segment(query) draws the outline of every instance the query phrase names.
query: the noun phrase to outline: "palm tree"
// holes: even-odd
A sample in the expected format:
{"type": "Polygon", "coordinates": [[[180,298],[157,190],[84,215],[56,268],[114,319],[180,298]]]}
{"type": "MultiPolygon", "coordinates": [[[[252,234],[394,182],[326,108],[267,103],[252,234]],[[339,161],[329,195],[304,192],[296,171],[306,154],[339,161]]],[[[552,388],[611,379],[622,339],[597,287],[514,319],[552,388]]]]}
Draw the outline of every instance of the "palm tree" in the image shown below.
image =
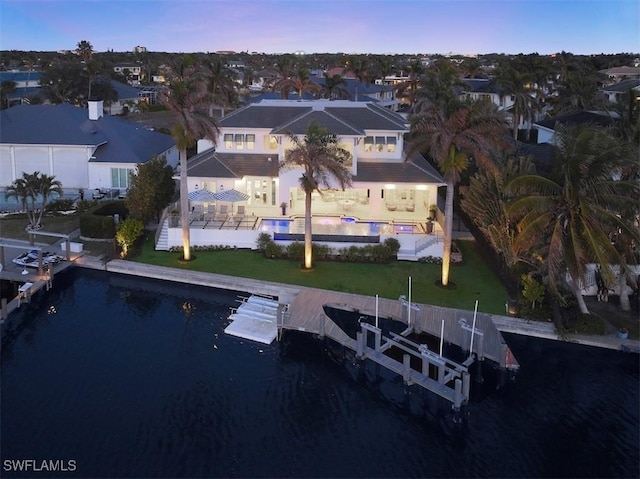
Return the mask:
{"type": "Polygon", "coordinates": [[[462,174],[469,167],[469,157],[472,157],[478,167],[493,169],[494,165],[489,154],[491,149],[499,143],[502,135],[506,130],[506,123],[503,117],[491,103],[482,102],[449,104],[444,109],[433,103],[425,102],[419,104],[410,117],[411,127],[411,137],[414,141],[410,151],[426,151],[436,163],[444,177],[447,186],[444,215],[445,219],[443,250],[442,275],[441,281],[443,286],[449,286],[449,276],[453,222],[453,206],[454,190],[462,174]]]}
{"type": "Polygon", "coordinates": [[[358,83],[362,83],[366,85],[369,85],[371,78],[371,74],[369,68],[368,62],[361,57],[353,57],[349,62],[349,70],[354,74],[355,80],[355,101],[359,101],[358,94],[358,83]]]}
{"type": "Polygon", "coordinates": [[[302,101],[303,92],[307,91],[313,93],[318,93],[322,88],[319,84],[312,82],[308,69],[302,68],[298,70],[297,75],[277,82],[274,88],[279,88],[283,99],[287,99],[291,90],[295,90],[298,94],[298,101],[302,101]]]}
{"type": "Polygon", "coordinates": [[[199,138],[208,138],[215,146],[219,132],[218,124],[213,118],[209,116],[206,107],[210,101],[210,96],[207,90],[206,82],[198,76],[192,75],[180,80],[172,82],[171,87],[162,92],[161,100],[166,107],[176,115],[176,122],[171,130],[179,151],[180,165],[180,205],[183,243],[183,259],[187,261],[191,260],[190,234],[189,227],[188,190],[187,175],[187,148],[191,147],[199,138]]]}
{"type": "Polygon", "coordinates": [[[539,249],[546,265],[550,290],[557,293],[564,287],[568,288],[576,298],[581,313],[589,313],[578,283],[585,280],[586,264],[593,263],[600,265],[605,281],[611,284],[614,280],[608,264],[620,262],[620,256],[608,233],[618,231],[637,243],[640,239],[638,231],[623,213],[629,209],[631,203],[636,206],[640,193],[640,187],[635,180],[618,180],[613,177],[636,161],[629,155],[628,145],[611,136],[608,130],[587,125],[573,126],[556,125],[558,140],[555,149],[555,160],[558,165],[557,175],[548,178],[534,175],[525,175],[512,179],[507,186],[508,192],[519,195],[508,205],[508,212],[520,216],[516,246],[522,250],[539,249]],[[567,272],[572,280],[567,282],[567,272]]]}
{"type": "Polygon", "coordinates": [[[499,91],[501,98],[511,97],[513,101],[512,109],[513,113],[513,138],[517,140],[519,127],[522,118],[524,119],[527,129],[527,138],[534,119],[535,113],[540,109],[533,91],[533,79],[527,74],[509,66],[501,68],[497,71],[493,80],[499,91]]]}
{"type": "Polygon", "coordinates": [[[42,217],[48,203],[49,199],[53,193],[57,193],[59,197],[63,195],[62,184],[52,176],[37,171],[33,173],[23,173],[22,177],[15,180],[7,189],[6,194],[7,198],[13,197],[19,200],[24,210],[26,210],[29,221],[28,229],[37,229],[41,228],[42,217]],[[40,208],[36,209],[36,202],[40,202],[40,208]]]}
{"type": "Polygon", "coordinates": [[[85,40],[81,40],[83,41],[78,42],[76,52],[82,61],[85,62],[91,58],[93,54],[93,47],[90,42],[85,40]]]}
{"type": "Polygon", "coordinates": [[[485,169],[477,172],[472,177],[468,188],[462,197],[460,203],[465,214],[476,226],[502,262],[513,283],[517,283],[518,273],[516,269],[519,263],[527,263],[535,265],[529,258],[529,251],[517,251],[514,244],[516,238],[515,223],[514,219],[507,214],[507,205],[511,197],[505,193],[504,185],[516,176],[524,174],[535,174],[535,166],[529,157],[514,157],[503,150],[496,153],[495,163],[500,166],[495,170],[485,169]]]}
{"type": "MultiPolygon", "coordinates": [[[[235,84],[231,77],[231,71],[226,67],[221,59],[218,55],[211,55],[203,65],[203,74],[206,80],[209,93],[212,99],[212,107],[215,105],[221,107],[222,111],[222,117],[224,117],[225,108],[233,107],[237,104],[238,96],[235,84]]],[[[212,117],[212,111],[208,112],[212,117]]]]}
{"type": "Polygon", "coordinates": [[[344,165],[351,161],[351,154],[346,150],[340,147],[336,135],[332,134],[325,128],[319,126],[312,122],[308,125],[304,139],[299,139],[295,134],[288,134],[294,147],[286,151],[284,160],[280,165],[281,169],[303,168],[303,173],[299,180],[300,186],[305,193],[305,240],[304,269],[311,269],[313,265],[312,258],[312,230],[311,215],[312,195],[313,191],[320,191],[320,187],[330,188],[333,182],[337,182],[340,187],[344,189],[351,184],[351,174],[349,169],[344,165]]]}
{"type": "Polygon", "coordinates": [[[325,72],[324,75],[325,82],[322,88],[323,92],[323,96],[332,100],[337,98],[342,99],[348,99],[350,95],[346,87],[346,81],[341,75],[337,74],[330,77],[325,72]]]}
{"type": "Polygon", "coordinates": [[[424,69],[421,63],[414,61],[410,66],[408,74],[408,79],[395,87],[396,91],[396,97],[403,99],[412,107],[418,100],[418,90],[424,73],[424,69]]]}

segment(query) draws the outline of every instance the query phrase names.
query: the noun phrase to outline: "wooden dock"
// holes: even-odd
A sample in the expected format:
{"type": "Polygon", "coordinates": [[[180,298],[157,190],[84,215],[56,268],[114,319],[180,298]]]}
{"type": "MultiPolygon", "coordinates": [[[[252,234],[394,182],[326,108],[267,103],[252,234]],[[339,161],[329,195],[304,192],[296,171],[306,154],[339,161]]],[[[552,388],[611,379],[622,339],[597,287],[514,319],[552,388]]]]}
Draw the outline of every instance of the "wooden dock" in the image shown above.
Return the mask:
{"type": "MultiPolygon", "coordinates": [[[[376,305],[375,297],[332,291],[307,288],[301,289],[289,306],[288,311],[281,325],[283,329],[305,331],[322,336],[327,336],[345,346],[355,349],[355,341],[344,333],[324,312],[323,306],[327,305],[347,310],[352,310],[359,314],[375,317],[376,305]]],[[[425,333],[440,338],[444,321],[444,341],[458,346],[468,352],[471,345],[471,333],[474,315],[473,311],[444,308],[423,304],[413,303],[411,308],[407,308],[407,301],[378,298],[378,317],[394,319],[411,326],[416,333],[425,333]]],[[[501,368],[517,370],[519,366],[505,341],[488,314],[479,312],[476,316],[475,334],[473,346],[473,351],[479,360],[488,359],[498,364],[501,368]]]]}
{"type": "Polygon", "coordinates": [[[0,279],[10,281],[18,285],[16,296],[8,301],[4,297],[0,302],[0,324],[2,324],[9,314],[17,309],[24,303],[28,303],[33,295],[43,288],[50,289],[53,283],[55,275],[73,265],[73,257],[46,268],[25,268],[13,263],[11,259],[30,249],[54,249],[49,245],[31,245],[26,243],[3,240],[0,243],[0,263],[2,267],[0,274],[0,279]]]}

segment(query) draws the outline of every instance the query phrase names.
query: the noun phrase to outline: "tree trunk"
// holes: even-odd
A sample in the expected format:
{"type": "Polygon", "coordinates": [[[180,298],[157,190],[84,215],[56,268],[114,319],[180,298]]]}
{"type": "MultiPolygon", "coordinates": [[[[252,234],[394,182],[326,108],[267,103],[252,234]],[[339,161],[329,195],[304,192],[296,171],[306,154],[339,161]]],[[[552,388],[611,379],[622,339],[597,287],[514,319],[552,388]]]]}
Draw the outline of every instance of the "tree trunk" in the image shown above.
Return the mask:
{"type": "Polygon", "coordinates": [[[454,184],[452,180],[447,180],[444,219],[443,257],[442,258],[442,276],[441,281],[443,286],[447,286],[449,281],[449,276],[450,264],[453,222],[453,210],[454,188],[454,184]]]}
{"type": "Polygon", "coordinates": [[[189,219],[187,171],[187,154],[186,149],[182,149],[179,151],[180,165],[180,209],[182,228],[183,252],[183,259],[188,262],[191,259],[190,248],[190,230],[189,219]]]}
{"type": "Polygon", "coordinates": [[[571,289],[573,292],[578,304],[579,309],[582,314],[591,314],[585,302],[579,286],[577,281],[572,281],[571,285],[571,289]]]}
{"type": "Polygon", "coordinates": [[[619,300],[621,310],[627,312],[631,310],[631,307],[628,293],[627,292],[627,277],[625,264],[624,266],[621,263],[619,273],[619,294],[620,302],[619,300]]]}
{"type": "Polygon", "coordinates": [[[306,191],[305,194],[305,216],[304,257],[304,269],[312,269],[312,226],[311,219],[312,221],[311,211],[312,195],[312,191],[306,191]]]}

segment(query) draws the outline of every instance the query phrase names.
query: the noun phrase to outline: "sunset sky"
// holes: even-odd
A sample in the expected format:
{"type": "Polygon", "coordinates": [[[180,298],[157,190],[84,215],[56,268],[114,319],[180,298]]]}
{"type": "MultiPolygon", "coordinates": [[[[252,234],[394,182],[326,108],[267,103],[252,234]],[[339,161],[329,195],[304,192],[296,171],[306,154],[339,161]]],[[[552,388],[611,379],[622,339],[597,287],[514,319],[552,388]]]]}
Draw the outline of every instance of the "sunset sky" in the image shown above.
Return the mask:
{"type": "Polygon", "coordinates": [[[223,50],[274,53],[303,52],[388,53],[532,53],[549,54],[564,50],[575,54],[640,52],[640,2],[636,0],[350,0],[126,0],[88,0],[78,1],[56,0],[0,0],[0,50],[73,50],[81,39],[89,41],[96,51],[130,51],[139,44],[151,51],[178,52],[209,52],[223,50]]]}

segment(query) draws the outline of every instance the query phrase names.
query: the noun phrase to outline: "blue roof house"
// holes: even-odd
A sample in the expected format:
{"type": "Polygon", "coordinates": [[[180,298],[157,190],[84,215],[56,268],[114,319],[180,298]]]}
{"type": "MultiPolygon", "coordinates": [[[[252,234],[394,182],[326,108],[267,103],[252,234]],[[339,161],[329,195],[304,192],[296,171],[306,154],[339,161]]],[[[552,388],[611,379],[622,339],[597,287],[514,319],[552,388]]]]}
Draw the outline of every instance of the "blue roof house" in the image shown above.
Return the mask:
{"type": "Polygon", "coordinates": [[[175,167],[178,162],[178,151],[172,136],[148,130],[141,126],[116,117],[103,115],[102,101],[90,102],[88,110],[67,104],[49,105],[21,105],[0,111],[0,188],[5,188],[24,173],[40,172],[55,176],[62,184],[64,189],[116,189],[123,193],[128,188],[129,173],[135,170],[136,166],[144,163],[156,156],[165,156],[169,164],[175,167]]]}

